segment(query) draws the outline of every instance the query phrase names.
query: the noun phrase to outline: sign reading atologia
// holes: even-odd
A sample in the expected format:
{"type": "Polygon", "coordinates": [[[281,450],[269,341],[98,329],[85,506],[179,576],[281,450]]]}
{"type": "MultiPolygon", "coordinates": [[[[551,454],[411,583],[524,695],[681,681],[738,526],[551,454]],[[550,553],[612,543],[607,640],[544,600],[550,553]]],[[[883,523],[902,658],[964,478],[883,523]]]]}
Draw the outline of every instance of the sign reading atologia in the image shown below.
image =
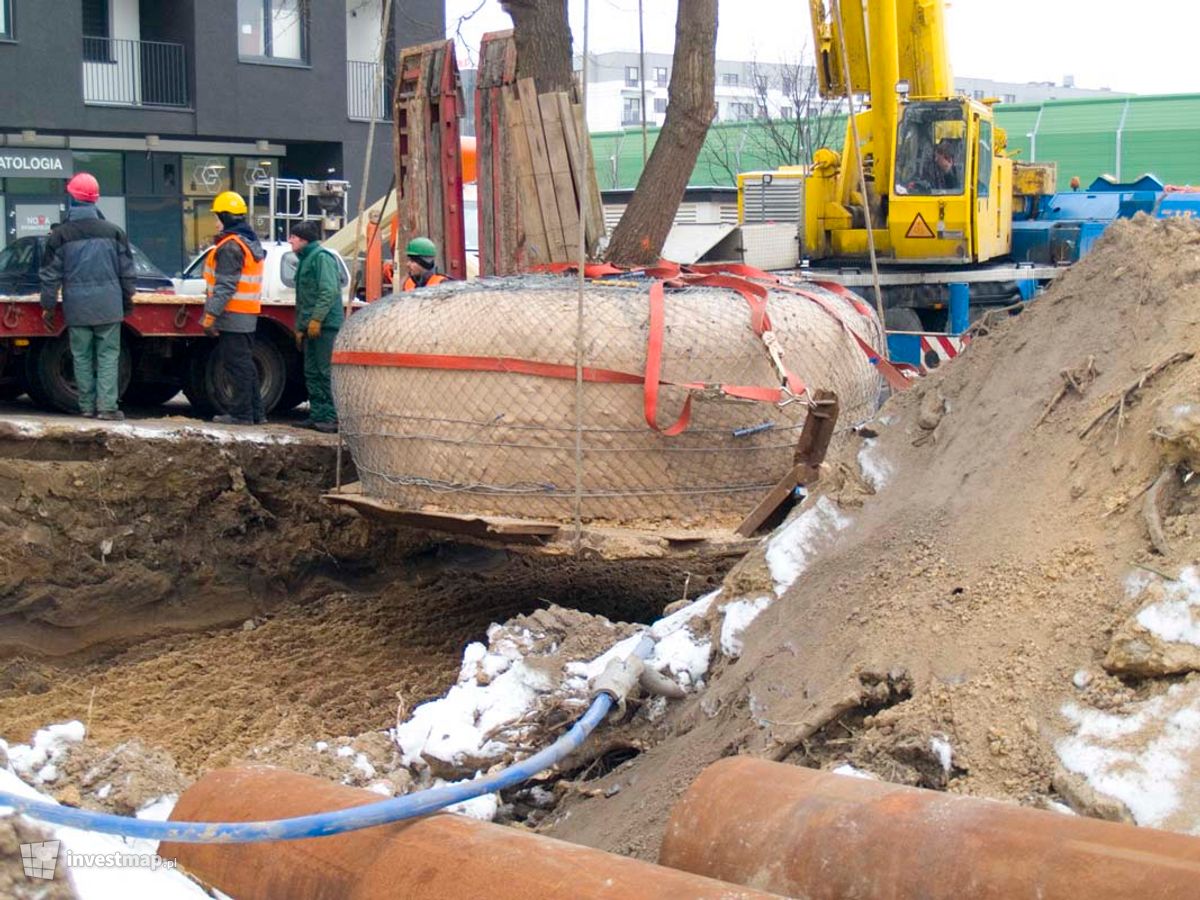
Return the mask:
{"type": "Polygon", "coordinates": [[[71,152],[67,150],[35,149],[19,149],[0,147],[0,177],[69,178],[73,173],[73,160],[71,152]]]}

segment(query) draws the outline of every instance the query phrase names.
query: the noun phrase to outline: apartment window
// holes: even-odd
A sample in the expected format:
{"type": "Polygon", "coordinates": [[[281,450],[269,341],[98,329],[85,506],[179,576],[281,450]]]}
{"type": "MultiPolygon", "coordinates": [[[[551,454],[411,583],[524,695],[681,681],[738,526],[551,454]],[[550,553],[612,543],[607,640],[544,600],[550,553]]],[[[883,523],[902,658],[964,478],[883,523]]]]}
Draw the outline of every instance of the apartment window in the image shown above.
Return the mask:
{"type": "Polygon", "coordinates": [[[1016,103],[1016,94],[1003,94],[1003,102],[1008,103],[1016,103]]]}
{"type": "Polygon", "coordinates": [[[265,60],[289,63],[307,62],[307,17],[303,0],[238,0],[239,59],[248,60],[265,60]]]}
{"type": "Polygon", "coordinates": [[[756,118],[759,120],[767,120],[768,116],[767,110],[766,106],[758,105],[756,111],[756,118]]]}
{"type": "Polygon", "coordinates": [[[639,124],[642,122],[640,103],[640,98],[624,98],[622,121],[622,125],[639,124]]]}
{"type": "Polygon", "coordinates": [[[654,98],[654,112],[657,114],[665,114],[667,107],[667,98],[654,98]]]}
{"type": "Polygon", "coordinates": [[[972,93],[974,99],[979,100],[983,100],[985,96],[985,91],[981,90],[974,90],[972,93]]]}
{"type": "Polygon", "coordinates": [[[639,69],[635,66],[627,66],[625,69],[625,85],[631,87],[637,87],[639,84],[639,69]]]}
{"type": "Polygon", "coordinates": [[[82,0],[83,57],[86,62],[112,62],[111,45],[110,39],[111,33],[110,5],[108,0],[82,0]]]}
{"type": "Polygon", "coordinates": [[[11,40],[13,37],[12,14],[11,9],[11,0],[0,0],[0,40],[11,40]]]}
{"type": "Polygon", "coordinates": [[[735,73],[724,73],[722,76],[722,84],[725,86],[731,86],[736,87],[739,83],[739,76],[735,73]]]}
{"type": "Polygon", "coordinates": [[[793,108],[789,106],[782,106],[780,109],[781,118],[786,120],[793,118],[793,108]]]}
{"type": "Polygon", "coordinates": [[[660,87],[666,87],[668,84],[668,69],[665,67],[656,67],[654,71],[656,85],[660,87]]]}
{"type": "Polygon", "coordinates": [[[739,102],[730,103],[732,118],[736,121],[748,121],[752,119],[755,113],[755,105],[751,103],[739,102]]]}
{"type": "Polygon", "coordinates": [[[756,74],[754,77],[754,84],[756,89],[760,92],[765,92],[768,87],[768,81],[766,76],[761,74],[756,74]]]}

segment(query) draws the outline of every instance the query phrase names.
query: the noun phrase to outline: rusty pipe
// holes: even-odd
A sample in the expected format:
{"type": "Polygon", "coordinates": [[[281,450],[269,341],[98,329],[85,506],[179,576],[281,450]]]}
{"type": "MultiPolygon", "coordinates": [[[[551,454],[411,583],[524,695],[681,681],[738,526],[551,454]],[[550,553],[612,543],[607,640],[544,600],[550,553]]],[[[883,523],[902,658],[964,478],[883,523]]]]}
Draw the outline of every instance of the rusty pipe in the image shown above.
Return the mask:
{"type": "MultiPolygon", "coordinates": [[[[527,900],[544,897],[665,898],[765,898],[769,894],[522,831],[454,815],[442,814],[328,837],[255,844],[185,844],[164,842],[157,851],[206,883],[240,900],[275,898],[369,900],[377,898],[527,900]]],[[[212,771],[184,792],[172,813],[172,819],[196,821],[248,821],[296,816],[376,802],[379,795],[274,767],[256,766],[212,771]]]]}
{"type": "Polygon", "coordinates": [[[1038,810],[1005,803],[900,786],[745,757],[731,757],[707,767],[673,809],[659,857],[660,864],[738,884],[812,900],[906,898],[1018,898],[1112,900],[1194,897],[1200,895],[1200,839],[1182,834],[1038,810]]]}

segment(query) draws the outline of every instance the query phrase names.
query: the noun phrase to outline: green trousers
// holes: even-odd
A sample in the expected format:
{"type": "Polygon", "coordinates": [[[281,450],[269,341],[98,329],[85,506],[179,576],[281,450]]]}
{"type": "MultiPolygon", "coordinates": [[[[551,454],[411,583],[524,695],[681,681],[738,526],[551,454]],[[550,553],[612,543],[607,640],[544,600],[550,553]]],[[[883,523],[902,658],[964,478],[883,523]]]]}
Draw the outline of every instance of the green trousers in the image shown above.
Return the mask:
{"type": "Polygon", "coordinates": [[[81,412],[108,412],[117,410],[119,392],[120,322],[105,325],[68,327],[69,343],[73,358],[74,376],[78,392],[78,401],[81,412]]]}
{"type": "Polygon", "coordinates": [[[304,371],[310,406],[310,419],[314,422],[337,422],[337,415],[333,401],[331,383],[331,359],[337,330],[323,330],[317,339],[304,339],[304,371]]]}

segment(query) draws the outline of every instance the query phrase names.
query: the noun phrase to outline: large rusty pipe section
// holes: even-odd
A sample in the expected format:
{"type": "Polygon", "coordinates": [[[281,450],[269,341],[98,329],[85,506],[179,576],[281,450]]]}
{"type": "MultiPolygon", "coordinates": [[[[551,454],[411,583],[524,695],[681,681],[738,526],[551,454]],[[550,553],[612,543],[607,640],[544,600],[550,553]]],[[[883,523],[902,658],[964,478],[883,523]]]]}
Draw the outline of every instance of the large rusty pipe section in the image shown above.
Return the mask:
{"type": "MultiPolygon", "coordinates": [[[[769,894],[505,827],[452,815],[442,814],[333,836],[282,842],[229,844],[162,843],[159,852],[204,882],[239,900],[316,900],[373,900],[377,898],[527,900],[538,898],[766,898],[769,894]]],[[[170,818],[180,821],[252,821],[296,816],[377,802],[379,795],[266,765],[213,771],[183,793],[170,818]]]]}
{"type": "Polygon", "coordinates": [[[1031,809],[1009,804],[894,785],[744,757],[719,760],[704,771],[673,810],[661,850],[659,863],[714,878],[809,900],[842,900],[1002,898],[1149,900],[1200,896],[1200,839],[1181,834],[1031,809]]]}

